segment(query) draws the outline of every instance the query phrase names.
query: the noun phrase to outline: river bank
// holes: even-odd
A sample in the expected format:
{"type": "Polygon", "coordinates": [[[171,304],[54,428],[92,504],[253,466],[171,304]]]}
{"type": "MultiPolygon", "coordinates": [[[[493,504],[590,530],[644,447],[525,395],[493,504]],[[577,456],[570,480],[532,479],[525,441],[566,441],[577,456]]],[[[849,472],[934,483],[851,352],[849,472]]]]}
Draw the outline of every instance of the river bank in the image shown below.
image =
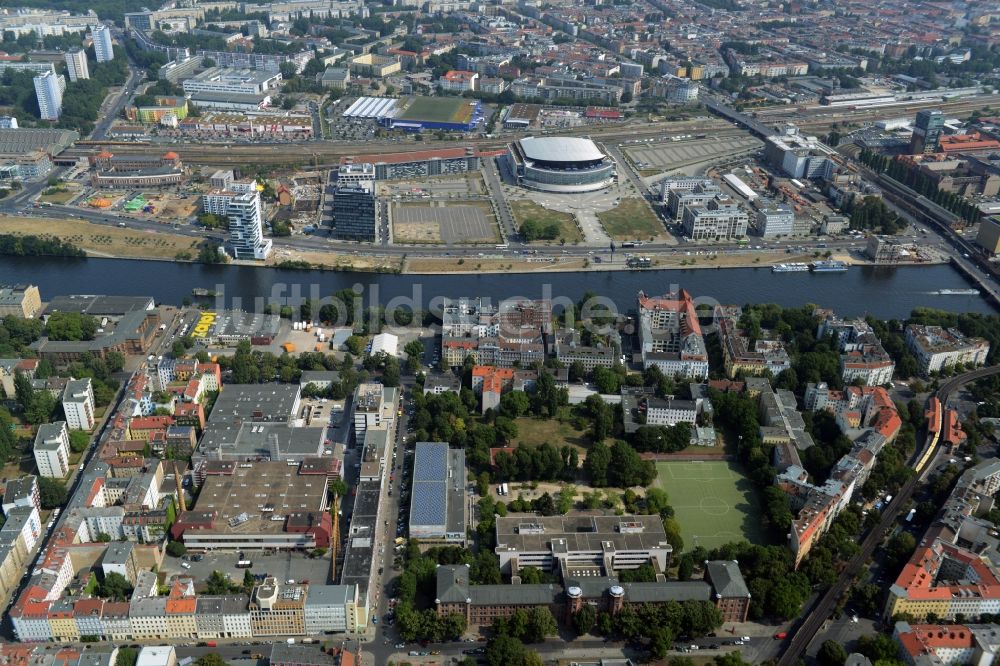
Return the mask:
{"type": "Polygon", "coordinates": [[[680,287],[689,291],[699,302],[733,304],[773,302],[786,307],[814,304],[833,309],[843,316],[874,316],[882,319],[905,318],[916,307],[931,307],[956,312],[997,313],[997,309],[979,295],[940,295],[940,289],[967,290],[971,283],[950,265],[911,267],[855,266],[843,273],[774,273],[766,266],[709,270],[687,267],[665,270],[551,272],[547,273],[469,273],[457,280],[454,274],[405,275],[392,273],[290,270],[233,264],[219,265],[121,259],[34,257],[4,257],[0,262],[0,283],[29,283],[39,285],[44,301],[61,294],[88,293],[150,296],[160,303],[179,304],[199,288],[221,294],[211,305],[213,309],[237,307],[252,309],[266,302],[286,302],[297,297],[320,299],[348,287],[358,290],[368,304],[425,309],[439,307],[441,297],[483,296],[494,300],[516,297],[577,301],[589,292],[603,296],[623,311],[634,309],[638,291],[657,295],[680,287]]]}
{"type": "MultiPolygon", "coordinates": [[[[267,262],[234,262],[242,266],[349,272],[397,273],[413,275],[453,274],[457,275],[527,273],[601,272],[635,270],[627,265],[625,252],[621,251],[612,256],[602,248],[587,256],[571,255],[563,256],[558,248],[548,248],[549,256],[503,255],[488,251],[465,257],[379,255],[377,249],[369,254],[300,250],[278,247],[267,262]]],[[[113,227],[76,220],[46,220],[42,228],[36,218],[0,217],[0,234],[35,235],[57,238],[82,249],[91,257],[104,259],[145,260],[192,263],[198,253],[199,240],[186,235],[113,227]]],[[[709,251],[691,252],[681,248],[654,251],[637,248],[633,254],[649,256],[650,264],[646,270],[767,267],[778,263],[809,262],[817,259],[813,253],[789,253],[782,251],[742,250],[713,253],[709,251]]],[[[871,265],[860,254],[836,253],[831,257],[856,266],[871,265]]]]}

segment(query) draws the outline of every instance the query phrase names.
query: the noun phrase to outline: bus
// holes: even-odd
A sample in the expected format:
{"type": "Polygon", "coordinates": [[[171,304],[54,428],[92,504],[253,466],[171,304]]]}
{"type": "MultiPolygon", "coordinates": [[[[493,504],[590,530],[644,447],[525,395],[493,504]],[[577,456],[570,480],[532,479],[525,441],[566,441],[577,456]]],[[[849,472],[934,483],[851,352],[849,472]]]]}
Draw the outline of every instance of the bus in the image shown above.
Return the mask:
{"type": "Polygon", "coordinates": [[[749,239],[743,238],[736,241],[737,245],[741,246],[745,246],[749,245],[749,239]]]}
{"type": "Polygon", "coordinates": [[[495,249],[500,250],[507,250],[510,244],[504,243],[503,244],[499,244],[495,246],[495,249]]]}
{"type": "Polygon", "coordinates": [[[239,560],[236,565],[236,568],[245,569],[252,568],[252,562],[249,560],[239,560]]]}

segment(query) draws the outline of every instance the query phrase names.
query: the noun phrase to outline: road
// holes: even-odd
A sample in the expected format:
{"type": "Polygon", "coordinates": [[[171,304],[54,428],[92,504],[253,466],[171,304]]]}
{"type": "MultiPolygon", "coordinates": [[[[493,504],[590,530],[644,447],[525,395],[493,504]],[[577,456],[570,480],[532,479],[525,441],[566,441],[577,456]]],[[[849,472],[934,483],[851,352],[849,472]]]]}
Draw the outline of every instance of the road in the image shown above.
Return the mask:
{"type": "Polygon", "coordinates": [[[500,168],[495,160],[487,157],[484,161],[484,167],[483,171],[487,188],[495,205],[495,209],[499,216],[499,223],[504,243],[521,243],[521,238],[514,221],[512,211],[503,191],[503,182],[498,170],[500,168]]]}
{"type": "MultiPolygon", "coordinates": [[[[373,246],[369,244],[331,239],[316,235],[299,235],[273,239],[275,248],[336,252],[347,254],[390,257],[417,256],[439,257],[443,256],[474,257],[486,254],[513,258],[530,247],[533,254],[539,257],[583,257],[594,254],[596,249],[606,247],[603,243],[598,245],[530,246],[515,238],[508,237],[509,249],[504,251],[472,246],[397,246],[389,245],[373,246]]],[[[223,242],[227,237],[224,232],[187,224],[175,228],[159,222],[58,205],[18,213],[31,217],[65,219],[75,218],[102,225],[117,226],[123,223],[129,228],[155,232],[169,233],[223,242]]],[[[677,245],[662,243],[646,243],[635,249],[634,253],[649,256],[690,252],[737,253],[753,254],[754,249],[734,243],[684,243],[677,245]]],[[[772,249],[804,248],[803,252],[861,250],[861,243],[856,239],[793,238],[761,243],[761,247],[772,249]]],[[[14,214],[23,209],[25,202],[10,211],[6,200],[0,203],[0,211],[14,214]]],[[[509,220],[504,224],[512,226],[514,221],[509,220]]]]}
{"type": "MultiPolygon", "coordinates": [[[[832,612],[839,599],[849,592],[852,583],[888,533],[905,507],[909,504],[910,498],[926,473],[935,466],[932,461],[921,472],[910,477],[883,512],[878,523],[862,541],[860,549],[844,568],[836,582],[822,595],[815,605],[793,630],[782,655],[778,661],[778,666],[792,666],[797,663],[832,612]]],[[[992,366],[968,372],[949,380],[939,388],[936,394],[944,405],[952,393],[966,383],[988,376],[1000,373],[1000,366],[992,366]]],[[[911,458],[911,466],[920,460],[927,449],[929,441],[911,458]]]]}
{"type": "MultiPolygon", "coordinates": [[[[101,421],[87,449],[69,478],[66,480],[67,497],[71,499],[79,489],[80,480],[89,465],[95,460],[94,455],[98,448],[98,443],[104,438],[108,425],[112,422],[111,416],[117,411],[124,396],[127,381],[123,381],[113,399],[106,408],[101,421]]],[[[48,527],[38,540],[38,548],[34,557],[26,567],[18,586],[11,593],[10,602],[16,600],[26,588],[42,554],[48,546],[49,539],[54,531],[61,526],[65,519],[65,513],[61,513],[52,527],[48,527]]],[[[13,628],[5,611],[5,619],[0,627],[0,636],[7,639],[13,640],[13,628]]]]}
{"type": "Polygon", "coordinates": [[[130,62],[128,67],[129,75],[125,85],[112,98],[111,106],[106,110],[102,108],[103,117],[96,124],[90,138],[96,140],[104,139],[113,122],[120,116],[126,104],[131,100],[134,95],[138,81],[145,75],[130,62]]]}

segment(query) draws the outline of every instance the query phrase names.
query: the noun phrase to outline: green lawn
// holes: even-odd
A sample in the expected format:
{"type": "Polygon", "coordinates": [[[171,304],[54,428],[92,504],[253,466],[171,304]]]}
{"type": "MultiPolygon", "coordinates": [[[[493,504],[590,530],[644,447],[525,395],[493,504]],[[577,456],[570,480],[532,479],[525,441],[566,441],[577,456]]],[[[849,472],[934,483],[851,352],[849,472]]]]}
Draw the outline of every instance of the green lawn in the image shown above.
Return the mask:
{"type": "Polygon", "coordinates": [[[616,240],[647,240],[666,237],[664,225],[651,210],[649,206],[644,200],[636,198],[629,198],[621,201],[617,208],[607,211],[598,213],[597,217],[610,237],[616,240]]]}
{"type": "Polygon", "coordinates": [[[522,417],[514,420],[518,429],[518,433],[511,445],[516,446],[525,445],[534,446],[547,442],[557,447],[561,447],[566,444],[583,448],[587,447],[589,440],[585,432],[575,429],[568,423],[562,423],[553,419],[542,419],[527,417],[522,417]]]}
{"type": "Polygon", "coordinates": [[[413,98],[398,119],[405,120],[420,120],[436,122],[467,122],[472,113],[469,111],[472,100],[462,98],[440,97],[423,97],[419,96],[413,98]]]}
{"type": "Polygon", "coordinates": [[[756,490],[737,463],[726,461],[667,461],[657,463],[658,474],[655,485],[668,493],[671,505],[680,524],[686,550],[699,545],[709,549],[734,541],[745,539],[754,543],[764,543],[760,522],[760,509],[756,490]]]}
{"type": "Polygon", "coordinates": [[[535,241],[541,243],[548,243],[557,242],[561,239],[568,243],[575,243],[583,240],[583,235],[578,227],[572,214],[553,210],[547,209],[530,200],[524,199],[511,199],[509,203],[516,222],[519,228],[527,219],[534,219],[543,225],[554,222],[560,226],[560,235],[553,241],[535,241]]]}

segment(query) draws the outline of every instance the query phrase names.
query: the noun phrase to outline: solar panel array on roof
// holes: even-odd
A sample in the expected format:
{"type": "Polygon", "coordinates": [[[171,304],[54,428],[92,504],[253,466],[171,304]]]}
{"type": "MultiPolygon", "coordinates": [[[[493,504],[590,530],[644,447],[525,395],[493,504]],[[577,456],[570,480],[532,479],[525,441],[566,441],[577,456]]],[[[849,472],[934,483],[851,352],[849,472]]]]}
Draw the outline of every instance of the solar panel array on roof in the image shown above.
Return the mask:
{"type": "Polygon", "coordinates": [[[447,489],[445,483],[441,482],[423,482],[415,484],[411,496],[411,510],[410,521],[411,527],[418,526],[439,526],[443,529],[446,521],[447,509],[447,489]]]}
{"type": "Polygon", "coordinates": [[[410,526],[411,536],[419,537],[430,533],[443,532],[447,519],[448,444],[443,442],[417,442],[414,459],[413,485],[411,497],[410,526]]]}
{"type": "Polygon", "coordinates": [[[448,444],[443,442],[417,442],[416,447],[413,478],[414,482],[425,481],[445,481],[447,473],[447,458],[448,444]]]}

